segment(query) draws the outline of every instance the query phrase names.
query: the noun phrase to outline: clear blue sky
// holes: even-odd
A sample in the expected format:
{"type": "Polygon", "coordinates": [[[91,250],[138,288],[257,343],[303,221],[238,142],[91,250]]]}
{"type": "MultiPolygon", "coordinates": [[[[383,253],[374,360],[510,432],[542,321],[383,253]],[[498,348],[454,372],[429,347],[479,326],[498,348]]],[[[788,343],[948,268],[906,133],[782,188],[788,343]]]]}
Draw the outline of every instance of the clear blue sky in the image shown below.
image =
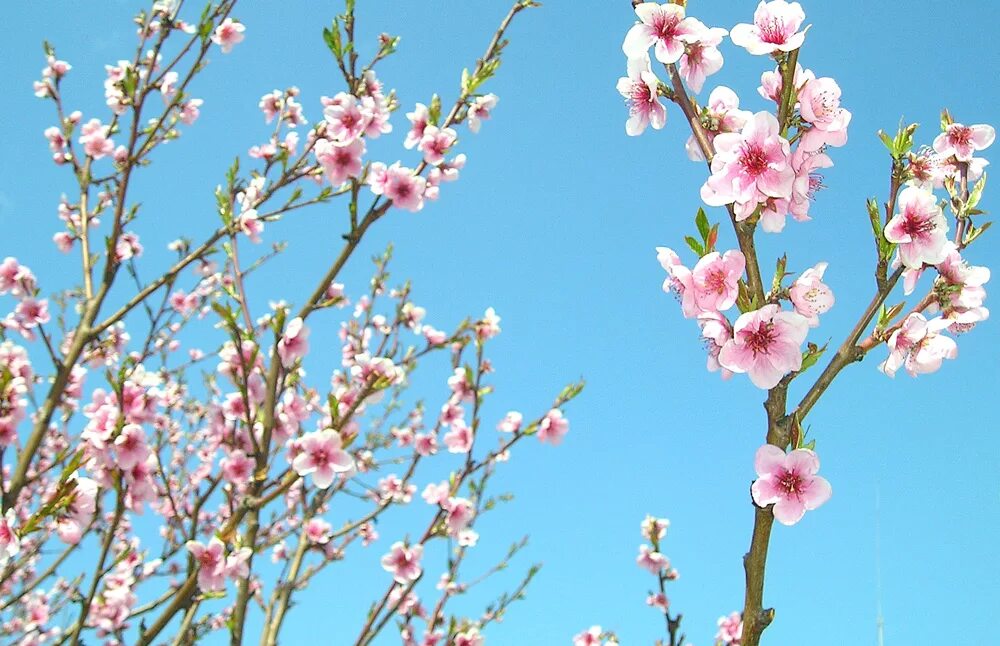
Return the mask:
{"type": "MultiPolygon", "coordinates": [[[[489,644],[567,644],[571,635],[595,622],[618,630],[624,644],[650,644],[663,624],[643,603],[653,579],[634,565],[643,514],[667,516],[674,522],[664,548],[682,573],[670,596],[696,646],[711,644],[716,618],[742,604],[741,558],[750,538],[752,457],[763,436],[762,393],[741,377],[725,383],[706,371],[696,327],[662,291],[654,245],[684,246],[706,170],[683,155],[687,130],[674,110],[665,130],[630,140],[623,131],[627,112],[613,86],[626,67],[619,45],[633,17],[627,0],[552,1],[518,20],[499,76],[489,88],[502,98],[492,121],[462,145],[470,160],[460,182],[444,187],[441,200],[418,214],[395,213],[380,224],[346,273],[348,287],[359,288],[370,271],[364,257],[396,242],[395,276],[413,278],[417,298],[441,327],[495,306],[505,331],[494,345],[497,390],[486,416],[497,420],[509,407],[539,412],[563,383],[584,375],[589,387],[569,411],[572,430],[562,448],[531,446],[505,468],[500,488],[517,494],[514,504],[484,519],[481,561],[524,533],[532,534],[528,558],[546,564],[528,597],[489,633],[489,644]]],[[[886,379],[875,368],[884,351],[845,372],[809,419],[834,498],[794,528],[775,527],[765,600],[779,612],[767,644],[875,644],[875,498],[881,490],[882,573],[886,644],[992,644],[999,603],[1000,455],[996,443],[1000,322],[993,320],[959,339],[960,357],[930,377],[886,379]]],[[[789,223],[785,233],[759,241],[763,261],[788,251],[790,268],[802,269],[824,259],[838,303],[810,339],[839,343],[871,295],[872,248],[863,200],[886,195],[888,160],[873,133],[905,118],[925,124],[918,137],[929,144],[943,106],[965,123],[1000,122],[996,29],[1000,12],[992,0],[840,3],[812,1],[804,4],[811,29],[800,60],[819,75],[836,77],[853,116],[848,147],[836,150],[810,224],[789,223]]],[[[182,232],[195,238],[215,225],[212,192],[232,158],[268,136],[256,103],[270,89],[298,84],[310,120],[318,118],[318,97],[339,91],[338,75],[319,35],[339,3],[249,3],[235,13],[247,26],[247,39],[227,57],[217,53],[192,93],[205,99],[200,122],[139,176],[136,194],[145,207],[138,228],[152,264],[165,263],[164,244],[182,232]]],[[[135,2],[74,3],[65,0],[8,7],[0,68],[7,106],[0,117],[0,252],[30,264],[50,291],[77,263],[51,245],[59,194],[72,188],[69,175],[51,165],[42,130],[53,122],[50,106],[33,98],[30,86],[44,64],[40,44],[44,37],[74,66],[65,91],[87,117],[101,115],[103,67],[133,51],[135,2]]],[[[367,0],[359,3],[358,32],[365,39],[383,31],[402,35],[401,54],[384,65],[381,75],[408,108],[437,91],[452,98],[462,66],[473,64],[509,3],[505,0],[423,3],[367,0]]],[[[324,642],[339,644],[356,634],[363,609],[385,580],[376,550],[328,570],[293,612],[284,643],[304,643],[322,629],[324,642]]],[[[346,216],[332,206],[268,227],[267,239],[288,239],[291,250],[252,281],[258,307],[276,296],[301,302],[322,270],[346,216]]],[[[727,66],[708,83],[733,86],[750,110],[766,108],[754,89],[768,59],[749,57],[726,42],[727,66]]],[[[750,19],[754,4],[691,0],[691,14],[724,28],[750,19]]],[[[1000,241],[992,231],[969,254],[974,263],[1000,266],[1000,241]]],[[[336,358],[318,360],[311,372],[319,380],[336,358]]],[[[380,147],[389,163],[405,153],[395,145],[380,147]]],[[[399,113],[393,140],[401,143],[405,122],[399,113]]],[[[994,211],[998,202],[990,192],[981,207],[994,211]]],[[[395,539],[392,523],[384,525],[383,538],[395,539]]]]}

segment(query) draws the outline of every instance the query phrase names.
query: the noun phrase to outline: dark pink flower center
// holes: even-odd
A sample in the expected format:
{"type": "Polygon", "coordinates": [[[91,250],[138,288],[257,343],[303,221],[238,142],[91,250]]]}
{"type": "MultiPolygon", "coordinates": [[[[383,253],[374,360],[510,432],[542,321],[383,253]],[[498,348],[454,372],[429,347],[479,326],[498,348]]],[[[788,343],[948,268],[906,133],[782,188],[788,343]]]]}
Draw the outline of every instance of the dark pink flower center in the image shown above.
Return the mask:
{"type": "Polygon", "coordinates": [[[328,466],[332,460],[330,452],[324,449],[314,452],[311,456],[313,461],[317,468],[322,469],[328,466]]]}
{"type": "Polygon", "coordinates": [[[652,27],[658,39],[665,41],[671,40],[674,36],[677,25],[681,21],[673,14],[658,13],[654,14],[652,27]]]}
{"type": "Polygon", "coordinates": [[[758,176],[767,170],[769,166],[768,157],[766,152],[760,145],[751,143],[745,143],[740,158],[740,164],[746,173],[754,177],[758,176]]]}
{"type": "Polygon", "coordinates": [[[687,64],[691,66],[697,66],[701,64],[702,60],[703,47],[701,43],[696,43],[688,44],[686,50],[687,64]]]}
{"type": "Polygon", "coordinates": [[[706,288],[710,291],[721,295],[727,290],[726,277],[726,273],[721,269],[715,269],[706,276],[704,283],[706,288]]]}
{"type": "Polygon", "coordinates": [[[626,101],[632,114],[641,111],[645,111],[648,107],[655,99],[648,85],[641,81],[634,81],[631,88],[630,95],[626,101]]]}
{"type": "Polygon", "coordinates": [[[782,490],[789,496],[797,496],[801,494],[805,488],[805,484],[804,480],[799,474],[794,471],[783,471],[777,477],[777,481],[778,487],[782,490]]]}
{"type": "Polygon", "coordinates": [[[755,356],[759,354],[767,354],[771,346],[777,337],[777,333],[772,324],[761,322],[755,330],[743,333],[744,341],[744,345],[752,351],[755,356]]]}
{"type": "Polygon", "coordinates": [[[777,18],[772,18],[768,21],[757,24],[760,33],[760,37],[763,42],[771,44],[780,45],[785,43],[787,39],[787,32],[784,23],[777,18]]]}
{"type": "Polygon", "coordinates": [[[809,173],[809,182],[807,192],[807,197],[810,199],[814,199],[817,192],[827,187],[823,183],[823,176],[818,173],[809,173]]]}
{"type": "Polygon", "coordinates": [[[912,238],[919,238],[924,236],[935,230],[937,225],[933,218],[925,217],[911,211],[906,213],[902,226],[903,231],[912,238]]]}
{"type": "Polygon", "coordinates": [[[972,133],[971,128],[964,126],[953,126],[949,131],[948,136],[952,143],[956,146],[966,147],[970,144],[972,133]]]}

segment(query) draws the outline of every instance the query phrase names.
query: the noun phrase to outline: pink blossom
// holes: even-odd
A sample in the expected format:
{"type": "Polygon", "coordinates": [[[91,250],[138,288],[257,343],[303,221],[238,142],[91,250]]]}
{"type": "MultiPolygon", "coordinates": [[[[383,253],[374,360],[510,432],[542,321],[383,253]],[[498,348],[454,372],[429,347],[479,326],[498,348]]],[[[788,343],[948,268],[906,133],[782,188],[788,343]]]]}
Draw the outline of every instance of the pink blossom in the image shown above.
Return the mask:
{"type": "Polygon", "coordinates": [[[745,271],[745,258],[739,250],[731,250],[722,255],[717,252],[708,253],[700,259],[692,271],[692,284],[695,303],[699,309],[705,312],[723,311],[735,304],[738,293],[738,282],[745,271]]]}
{"type": "Polygon", "coordinates": [[[825,313],[831,309],[834,303],[834,295],[827,285],[822,282],[823,275],[828,265],[826,262],[821,262],[807,270],[794,282],[789,291],[790,298],[796,312],[806,318],[810,327],[819,327],[819,314],[825,313]]]}
{"type": "Polygon", "coordinates": [[[443,442],[447,446],[450,453],[467,453],[471,450],[474,440],[473,430],[461,420],[455,420],[451,425],[451,430],[443,436],[443,442]]]}
{"type": "Polygon", "coordinates": [[[701,329],[701,337],[705,343],[707,354],[707,369],[711,372],[720,371],[723,379],[730,379],[733,372],[721,366],[719,362],[719,354],[721,350],[732,338],[732,326],[728,319],[720,313],[715,311],[698,314],[698,323],[701,329]]]}
{"type": "Polygon", "coordinates": [[[276,89],[271,92],[262,96],[258,104],[258,106],[264,114],[266,123],[271,123],[275,117],[281,112],[284,101],[284,93],[276,89]]]}
{"type": "Polygon", "coordinates": [[[191,314],[197,309],[199,299],[196,293],[187,294],[182,290],[177,290],[169,296],[169,303],[174,310],[183,316],[187,316],[191,314]]]}
{"type": "Polygon", "coordinates": [[[681,302],[683,315],[687,318],[696,317],[700,312],[695,300],[695,292],[693,284],[693,278],[691,270],[682,264],[680,258],[672,249],[664,247],[656,247],[657,259],[668,275],[662,286],[664,292],[675,294],[681,302]]]}
{"type": "Polygon", "coordinates": [[[678,67],[681,77],[695,93],[701,92],[707,77],[717,72],[722,68],[724,61],[723,57],[717,48],[729,31],[717,27],[709,28],[699,21],[693,18],[689,18],[694,25],[696,37],[688,41],[684,53],[679,60],[678,67]]]}
{"type": "Polygon", "coordinates": [[[191,125],[200,117],[200,108],[204,103],[203,99],[195,98],[187,101],[181,106],[180,119],[185,125],[191,125]]]}
{"type": "Polygon", "coordinates": [[[66,147],[68,142],[61,129],[55,126],[48,127],[43,133],[46,139],[48,140],[50,149],[53,153],[61,153],[66,147]]]}
{"type": "Polygon", "coordinates": [[[422,137],[417,147],[419,151],[424,153],[424,161],[429,164],[434,165],[442,163],[449,148],[454,144],[457,139],[457,134],[452,128],[439,128],[433,125],[427,125],[424,130],[422,137]]]}
{"type": "Polygon", "coordinates": [[[498,431],[506,433],[515,433],[520,430],[523,420],[523,415],[517,411],[509,411],[497,426],[498,431]]]}
{"type": "Polygon", "coordinates": [[[487,340],[496,337],[501,331],[500,323],[501,319],[496,313],[494,308],[490,307],[485,312],[483,318],[476,322],[475,327],[476,335],[479,340],[487,340]]]}
{"type": "MultiPolygon", "coordinates": [[[[782,98],[783,84],[783,80],[780,66],[771,71],[765,71],[761,77],[761,86],[758,87],[758,93],[764,98],[772,101],[777,104],[780,104],[782,98]]],[[[797,92],[801,92],[805,85],[816,77],[811,70],[804,70],[801,65],[797,63],[793,77],[793,85],[797,92]]]]}
{"type": "Polygon", "coordinates": [[[719,628],[715,638],[722,642],[722,646],[739,646],[742,639],[743,626],[742,617],[739,612],[734,612],[727,616],[719,617],[717,624],[719,628]]]}
{"type": "Polygon", "coordinates": [[[995,130],[991,125],[981,124],[967,126],[957,123],[951,123],[946,127],[944,132],[936,137],[933,143],[934,150],[943,157],[954,155],[959,162],[967,162],[971,160],[975,151],[985,150],[995,141],[995,130]]]}
{"type": "Polygon", "coordinates": [[[942,283],[948,287],[939,294],[939,302],[932,305],[929,309],[936,312],[939,304],[946,318],[955,322],[950,329],[954,332],[965,331],[989,317],[989,310],[983,306],[986,295],[984,284],[990,280],[990,268],[979,266],[970,266],[962,257],[956,245],[950,241],[946,243],[947,255],[944,261],[936,266],[942,283]]]}
{"type": "Polygon", "coordinates": [[[20,301],[15,309],[15,315],[22,327],[30,329],[49,322],[50,318],[47,299],[36,299],[31,296],[20,301]]]}
{"type": "Polygon", "coordinates": [[[378,484],[379,494],[379,500],[383,503],[387,503],[391,502],[399,504],[407,504],[411,502],[413,493],[416,491],[416,486],[411,484],[407,484],[395,474],[391,474],[386,477],[379,480],[378,484]]]}
{"type": "Polygon", "coordinates": [[[602,643],[601,638],[603,631],[602,627],[598,625],[594,625],[588,629],[577,634],[573,638],[573,646],[601,646],[602,643]]]}
{"type": "Polygon", "coordinates": [[[54,242],[58,250],[64,253],[68,253],[73,250],[73,243],[77,239],[65,231],[59,231],[54,235],[52,237],[52,242],[54,242]]]}
{"type": "Polygon", "coordinates": [[[323,139],[317,140],[314,149],[317,161],[321,164],[328,179],[335,186],[340,185],[349,178],[355,178],[360,177],[362,169],[362,157],[366,151],[365,140],[358,138],[347,144],[339,144],[323,139]]]}
{"type": "Polygon", "coordinates": [[[802,33],[797,31],[806,17],[799,2],[788,3],[784,0],[772,0],[768,2],[761,1],[755,12],[753,24],[741,23],[732,28],[730,36],[734,44],[745,48],[752,55],[772,54],[777,51],[789,52],[802,47],[808,26],[802,33]]]}
{"type": "Polygon", "coordinates": [[[454,638],[452,646],[482,646],[485,642],[485,638],[480,634],[479,629],[473,626],[462,632],[456,634],[454,638]]]}
{"type": "Polygon", "coordinates": [[[242,23],[236,22],[227,17],[215,30],[211,38],[212,42],[220,46],[223,53],[228,53],[232,50],[233,46],[243,41],[244,37],[245,27],[242,23]]]}
{"type": "Polygon", "coordinates": [[[741,315],[734,324],[733,338],[724,345],[719,354],[719,365],[736,373],[748,373],[753,384],[762,389],[770,389],[777,385],[783,376],[801,367],[801,346],[808,332],[808,321],[800,314],[782,311],[774,304],[741,315]]]}
{"type": "Polygon", "coordinates": [[[476,514],[476,509],[472,502],[467,499],[458,497],[451,497],[442,503],[442,507],[446,513],[445,520],[450,536],[457,536],[459,532],[467,527],[472,521],[476,514]]]}
{"type": "Polygon", "coordinates": [[[656,59],[665,64],[675,64],[684,53],[685,44],[697,38],[697,24],[693,19],[685,18],[684,6],[670,3],[660,5],[654,2],[644,2],[635,6],[635,12],[640,21],[631,28],[627,34],[622,47],[623,51],[628,58],[641,58],[653,45],[656,59]]]}
{"type": "Polygon", "coordinates": [[[423,545],[408,546],[401,541],[397,541],[390,547],[390,552],[382,557],[381,562],[383,568],[392,574],[395,581],[403,586],[418,579],[423,572],[420,563],[423,552],[423,545]]]}
{"type": "Polygon", "coordinates": [[[277,346],[277,351],[283,366],[287,368],[291,366],[308,352],[308,343],[309,329],[305,326],[301,317],[296,317],[287,324],[284,332],[277,346]]]}
{"type": "Polygon", "coordinates": [[[368,181],[372,191],[376,195],[385,195],[395,207],[406,209],[412,212],[416,212],[422,209],[426,180],[422,177],[415,175],[411,169],[400,166],[399,161],[388,167],[377,161],[371,165],[368,181]]]}
{"type": "Polygon", "coordinates": [[[847,142],[847,129],[852,117],[851,113],[840,106],[841,89],[832,78],[824,77],[808,81],[799,93],[800,111],[803,120],[811,124],[811,128],[806,130],[800,142],[800,147],[805,150],[814,151],[819,150],[824,146],[841,147],[847,142]]]}
{"type": "Polygon", "coordinates": [[[306,537],[311,543],[322,544],[326,544],[330,541],[331,524],[321,518],[312,518],[306,523],[304,531],[306,537]]]}
{"type": "Polygon", "coordinates": [[[540,441],[544,442],[548,442],[554,445],[560,444],[563,438],[569,432],[569,421],[563,415],[562,411],[554,408],[549,411],[541,421],[537,434],[540,441]]]}
{"type": "Polygon", "coordinates": [[[84,124],[81,129],[81,136],[78,142],[83,145],[85,154],[96,160],[112,154],[115,147],[113,140],[110,139],[110,127],[101,124],[100,120],[96,119],[91,119],[88,123],[84,124]]]}
{"type": "Polygon", "coordinates": [[[790,148],[788,142],[779,135],[779,125],[775,116],[767,112],[758,112],[744,127],[740,133],[723,133],[718,135],[714,142],[717,153],[711,164],[712,175],[701,188],[701,197],[709,206],[723,206],[734,202],[752,205],[763,202],[769,197],[782,198],[790,197],[796,174],[790,165],[790,148]]]}
{"type": "MultiPolygon", "coordinates": [[[[791,164],[795,172],[795,179],[793,184],[792,193],[788,203],[788,212],[798,221],[807,221],[811,219],[808,214],[810,205],[816,193],[823,187],[821,175],[815,172],[819,169],[833,166],[833,162],[825,153],[817,151],[808,151],[800,145],[792,154],[791,164]]],[[[769,225],[762,217],[762,229],[775,232],[780,231],[784,226],[783,216],[780,223],[774,226],[769,225]]]]}
{"type": "Polygon", "coordinates": [[[351,471],[354,466],[354,462],[349,454],[342,449],[342,441],[339,433],[331,429],[304,434],[298,441],[299,452],[292,462],[292,468],[301,476],[312,474],[312,481],[315,486],[321,489],[326,489],[331,485],[337,473],[343,473],[351,471]]]}
{"type": "MultiPolygon", "coordinates": [[[[961,182],[961,170],[960,166],[962,162],[958,162],[954,156],[943,158],[939,156],[933,179],[933,186],[936,188],[943,188],[945,180],[949,178],[957,182],[961,182]]],[[[984,173],[985,167],[989,165],[989,161],[983,158],[972,158],[967,164],[967,178],[970,183],[977,181],[984,173]]]]}
{"type": "Polygon", "coordinates": [[[437,451],[437,439],[435,434],[431,433],[416,433],[414,440],[414,448],[415,452],[422,456],[427,456],[435,454],[437,451]]]}
{"type": "Polygon", "coordinates": [[[177,83],[179,79],[179,74],[175,71],[172,70],[165,73],[161,82],[159,89],[165,104],[169,104],[177,91],[177,83]]]}
{"type": "Polygon", "coordinates": [[[9,559],[17,555],[20,550],[20,540],[18,535],[14,528],[16,520],[15,512],[13,508],[9,508],[0,519],[0,565],[5,565],[9,559]]]}
{"type": "Polygon", "coordinates": [[[238,449],[230,452],[220,463],[223,478],[236,486],[237,490],[242,491],[252,479],[256,462],[243,451],[238,449]]]}
{"type": "Polygon", "coordinates": [[[372,118],[371,112],[364,108],[356,96],[341,92],[334,97],[324,109],[324,118],[328,125],[327,131],[338,143],[350,143],[362,135],[368,126],[372,118]]]}
{"type": "Polygon", "coordinates": [[[186,547],[196,561],[198,568],[198,586],[204,592],[223,590],[225,583],[225,546],[217,537],[213,537],[206,546],[198,541],[191,540],[186,543],[186,547]]]}
{"type": "Polygon", "coordinates": [[[468,108],[467,117],[468,126],[471,132],[476,133],[480,131],[482,121],[490,119],[493,110],[500,99],[494,94],[490,93],[485,95],[475,98],[468,108]]]}
{"type": "Polygon", "coordinates": [[[125,232],[120,235],[115,246],[115,257],[118,262],[141,256],[143,252],[143,247],[139,241],[139,236],[132,232],[125,232]]]}
{"type": "Polygon", "coordinates": [[[933,193],[917,187],[910,186],[903,189],[897,199],[899,210],[886,225],[884,233],[886,240],[898,244],[899,258],[903,265],[910,269],[920,269],[924,263],[934,265],[943,261],[948,253],[946,248],[948,224],[933,193]]]}
{"type": "Polygon", "coordinates": [[[295,128],[299,125],[307,124],[308,122],[303,113],[302,106],[296,100],[292,91],[293,90],[297,93],[297,88],[292,88],[289,92],[285,107],[284,122],[291,128],[295,128]]]}
{"type": "Polygon", "coordinates": [[[640,526],[642,536],[648,540],[653,541],[653,540],[660,541],[666,534],[666,532],[670,525],[670,521],[665,518],[657,518],[647,514],[640,526]]]}
{"type": "Polygon", "coordinates": [[[647,605],[654,608],[658,608],[663,611],[666,611],[670,604],[669,600],[664,593],[658,593],[647,595],[646,604],[647,605]]]}
{"type": "MultiPolygon", "coordinates": [[[[702,112],[702,123],[704,131],[709,143],[713,143],[717,134],[739,132],[753,116],[749,111],[739,109],[739,99],[735,92],[726,86],[719,86],[712,90],[707,103],[702,112]]],[[[691,135],[684,146],[691,161],[705,161],[705,157],[695,137],[691,135]]]]}
{"type": "Polygon", "coordinates": [[[654,550],[647,545],[644,544],[639,547],[639,554],[636,559],[637,565],[647,570],[653,574],[658,575],[664,570],[670,568],[669,559],[661,553],[654,550]]]}
{"type": "Polygon", "coordinates": [[[429,111],[426,105],[421,103],[417,103],[413,112],[406,113],[406,117],[411,121],[411,128],[404,142],[405,149],[411,149],[418,145],[423,137],[426,128],[430,122],[429,111]]]}
{"type": "Polygon", "coordinates": [[[904,367],[912,377],[937,371],[941,366],[944,359],[953,359],[957,357],[958,351],[956,341],[940,333],[954,325],[953,321],[940,317],[928,320],[919,311],[908,315],[900,327],[893,332],[887,342],[889,356],[878,368],[885,374],[893,378],[900,367],[904,367]]]}
{"type": "Polygon", "coordinates": [[[627,76],[619,79],[617,89],[626,100],[630,115],[626,123],[626,133],[630,136],[638,136],[650,125],[655,129],[663,129],[667,116],[665,108],[659,99],[658,90],[659,80],[651,70],[648,54],[644,53],[641,57],[629,58],[627,65],[627,76]]]}
{"type": "Polygon", "coordinates": [[[137,463],[145,462],[150,453],[149,449],[146,444],[145,434],[141,426],[137,424],[125,424],[114,443],[116,455],[116,464],[125,471],[133,469],[137,463]]]}
{"type": "Polygon", "coordinates": [[[249,566],[248,561],[253,552],[250,547],[243,547],[238,549],[233,550],[226,559],[223,568],[223,572],[226,577],[235,580],[245,579],[249,577],[249,566]]]}
{"type": "Polygon", "coordinates": [[[755,504],[761,507],[774,504],[773,513],[775,519],[785,525],[794,525],[804,516],[805,511],[816,509],[830,498],[832,490],[828,481],[817,475],[820,465],[817,454],[808,449],[795,449],[787,454],[780,448],[766,443],[758,449],[755,458],[755,469],[759,478],[752,485],[751,491],[755,504]]]}
{"type": "Polygon", "coordinates": [[[448,499],[450,495],[450,485],[446,480],[439,483],[429,483],[425,488],[421,495],[424,500],[429,504],[434,505],[443,505],[448,499]]]}

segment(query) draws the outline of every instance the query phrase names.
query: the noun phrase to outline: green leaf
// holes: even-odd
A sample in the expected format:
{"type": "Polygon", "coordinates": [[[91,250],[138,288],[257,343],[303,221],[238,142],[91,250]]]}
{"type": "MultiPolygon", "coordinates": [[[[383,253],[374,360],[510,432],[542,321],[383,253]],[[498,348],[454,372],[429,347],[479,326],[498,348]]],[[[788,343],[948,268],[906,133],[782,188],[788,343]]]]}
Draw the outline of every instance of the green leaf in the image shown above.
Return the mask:
{"type": "Polygon", "coordinates": [[[807,346],[807,350],[803,353],[802,364],[798,372],[801,374],[816,364],[825,352],[828,344],[824,344],[822,348],[811,342],[807,346]]]}
{"type": "Polygon", "coordinates": [[[885,131],[880,129],[877,133],[878,136],[885,146],[891,155],[895,158],[897,156],[893,139],[889,137],[885,131]]]}
{"type": "Polygon", "coordinates": [[[982,235],[987,230],[992,226],[992,221],[988,221],[977,227],[971,225],[965,237],[964,242],[966,246],[982,235]]]}
{"type": "Polygon", "coordinates": [[[886,329],[897,315],[902,311],[905,306],[905,300],[893,306],[888,308],[884,304],[881,309],[876,324],[876,330],[880,331],[886,329]]]}
{"type": "Polygon", "coordinates": [[[968,215],[968,211],[974,209],[978,204],[980,200],[986,184],[987,175],[984,173],[974,186],[965,205],[964,211],[968,215]]]}
{"type": "Polygon", "coordinates": [[[323,39],[327,46],[336,58],[340,59],[342,56],[342,47],[340,27],[337,19],[333,19],[331,28],[323,28],[323,39]]]}
{"type": "Polygon", "coordinates": [[[787,255],[783,254],[776,262],[776,268],[772,283],[772,291],[776,293],[782,289],[783,280],[786,275],[787,255]]]}
{"type": "Polygon", "coordinates": [[[699,208],[695,220],[698,231],[701,236],[703,241],[707,243],[710,230],[709,222],[706,214],[703,208],[699,208]]]}
{"type": "Polygon", "coordinates": [[[685,236],[685,241],[692,251],[700,257],[704,255],[704,249],[700,243],[696,239],[691,236],[685,236]]]}
{"type": "Polygon", "coordinates": [[[440,96],[435,93],[432,97],[428,110],[428,118],[432,125],[438,125],[441,115],[441,101],[440,96]]]}
{"type": "Polygon", "coordinates": [[[738,279],[738,292],[736,304],[741,313],[745,313],[753,310],[753,300],[750,296],[749,290],[743,279],[738,279]]]}
{"type": "Polygon", "coordinates": [[[946,131],[948,126],[954,123],[954,121],[947,109],[943,109],[941,114],[940,125],[942,132],[946,131]]]}

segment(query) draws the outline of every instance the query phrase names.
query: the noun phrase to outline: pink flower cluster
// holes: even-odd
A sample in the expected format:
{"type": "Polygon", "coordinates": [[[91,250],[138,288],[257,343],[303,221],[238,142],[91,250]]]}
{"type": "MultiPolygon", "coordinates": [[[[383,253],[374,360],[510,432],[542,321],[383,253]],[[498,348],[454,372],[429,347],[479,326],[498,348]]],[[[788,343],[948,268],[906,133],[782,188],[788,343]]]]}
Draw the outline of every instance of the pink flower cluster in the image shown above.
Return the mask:
{"type": "Polygon", "coordinates": [[[802,274],[791,286],[788,297],[795,311],[782,311],[779,305],[771,304],[743,314],[732,324],[723,313],[736,303],[739,290],[738,283],[745,270],[745,259],[740,251],[711,252],[703,256],[692,270],[687,268],[673,249],[659,246],[657,258],[668,275],[663,285],[664,291],[675,294],[681,302],[684,317],[697,319],[708,354],[708,370],[714,371],[722,370],[723,379],[734,373],[747,373],[753,383],[763,389],[773,388],[786,374],[801,368],[801,347],[807,335],[808,327],[818,325],[818,314],[828,311],[834,302],[832,291],[821,281],[827,263],[822,263],[802,274]]]}
{"type": "Polygon", "coordinates": [[[17,442],[17,426],[27,417],[28,395],[33,386],[34,375],[27,351],[6,339],[0,343],[0,374],[2,378],[0,382],[0,449],[13,445],[17,442]]]}
{"type": "Polygon", "coordinates": [[[249,574],[249,568],[247,562],[253,552],[249,547],[244,547],[231,551],[227,556],[225,544],[217,537],[213,537],[207,544],[192,540],[186,543],[186,548],[195,560],[198,570],[198,587],[204,592],[211,592],[224,590],[226,578],[236,580],[246,578],[249,574]]]}
{"type": "Polygon", "coordinates": [[[634,7],[639,20],[626,35],[622,49],[627,58],[627,75],[619,80],[617,89],[626,100],[630,115],[625,131],[631,136],[640,135],[650,124],[655,130],[665,126],[666,110],[658,99],[667,93],[661,90],[659,79],[652,70],[648,51],[652,47],[657,61],[668,66],[677,66],[680,76],[695,93],[700,92],[707,77],[719,71],[725,62],[718,48],[728,31],[721,28],[710,28],[695,18],[686,16],[684,5],[669,3],[641,2],[634,7]]]}

